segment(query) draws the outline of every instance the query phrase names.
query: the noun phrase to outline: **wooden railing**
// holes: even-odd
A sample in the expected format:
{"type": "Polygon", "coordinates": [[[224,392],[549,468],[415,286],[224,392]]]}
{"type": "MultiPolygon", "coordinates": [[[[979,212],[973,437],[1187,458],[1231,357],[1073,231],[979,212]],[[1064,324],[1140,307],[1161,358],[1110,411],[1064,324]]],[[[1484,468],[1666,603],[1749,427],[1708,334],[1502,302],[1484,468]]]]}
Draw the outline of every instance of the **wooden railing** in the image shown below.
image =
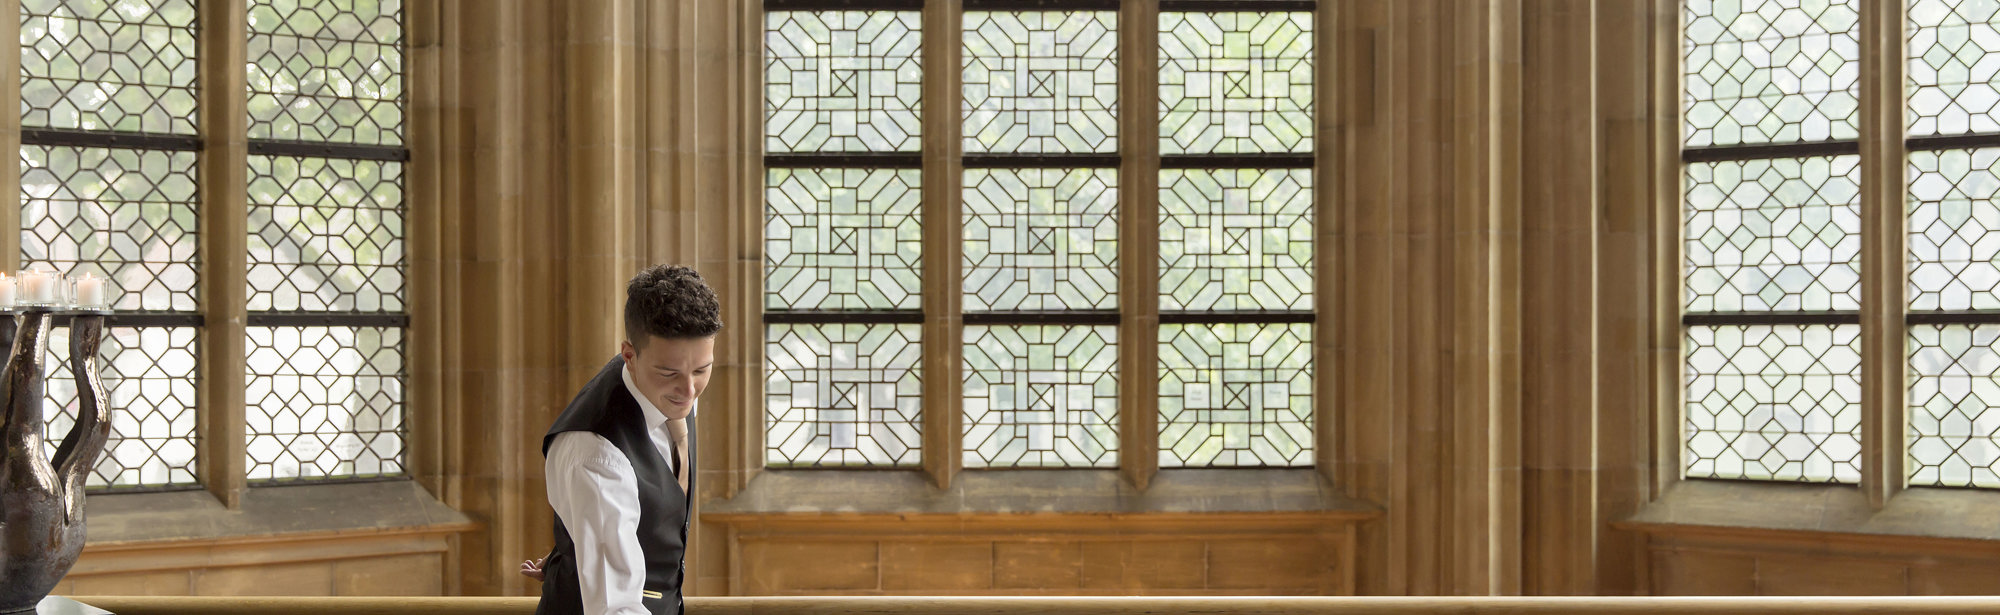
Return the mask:
{"type": "MultiPolygon", "coordinates": [[[[1243,615],[1406,615],[1429,614],[1485,615],[2000,615],[2000,597],[1877,597],[1855,598],[1791,597],[1636,598],[1624,597],[1541,598],[1497,597],[1376,597],[1354,598],[1235,597],[1224,598],[1026,597],[748,597],[687,599],[688,615],[1148,615],[1181,613],[1243,615]]],[[[120,615],[530,615],[535,611],[536,598],[447,597],[399,598],[341,597],[86,597],[79,600],[120,615]]]]}

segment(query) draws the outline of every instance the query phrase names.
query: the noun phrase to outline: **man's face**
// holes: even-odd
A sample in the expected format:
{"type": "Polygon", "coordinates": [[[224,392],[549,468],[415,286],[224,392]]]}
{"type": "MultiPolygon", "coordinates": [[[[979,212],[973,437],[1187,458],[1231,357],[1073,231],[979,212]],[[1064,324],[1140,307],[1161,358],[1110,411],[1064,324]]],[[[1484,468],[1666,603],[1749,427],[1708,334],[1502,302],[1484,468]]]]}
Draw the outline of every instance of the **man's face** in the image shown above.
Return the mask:
{"type": "Polygon", "coordinates": [[[669,419],[685,418],[690,415],[696,401],[708,384],[713,368],[714,337],[668,339],[650,335],[642,345],[636,347],[629,341],[622,343],[621,353],[640,392],[669,419]]]}

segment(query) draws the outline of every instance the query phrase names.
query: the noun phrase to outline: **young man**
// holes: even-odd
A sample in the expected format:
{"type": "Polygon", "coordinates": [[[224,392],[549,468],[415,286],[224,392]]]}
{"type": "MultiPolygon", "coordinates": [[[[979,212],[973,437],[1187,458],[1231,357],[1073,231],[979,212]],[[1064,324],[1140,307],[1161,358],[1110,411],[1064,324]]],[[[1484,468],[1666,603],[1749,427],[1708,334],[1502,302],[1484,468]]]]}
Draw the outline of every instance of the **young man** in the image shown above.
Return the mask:
{"type": "Polygon", "coordinates": [[[619,353],[587,384],[549,430],[543,444],[549,501],[556,514],[555,547],[545,561],[524,563],[523,573],[544,580],[538,615],[664,615],[681,613],[687,534],[696,461],[691,416],[712,372],[714,339],[722,327],[716,294],[692,268],[655,266],[639,273],[628,284],[624,316],[625,337],[619,353]]]}

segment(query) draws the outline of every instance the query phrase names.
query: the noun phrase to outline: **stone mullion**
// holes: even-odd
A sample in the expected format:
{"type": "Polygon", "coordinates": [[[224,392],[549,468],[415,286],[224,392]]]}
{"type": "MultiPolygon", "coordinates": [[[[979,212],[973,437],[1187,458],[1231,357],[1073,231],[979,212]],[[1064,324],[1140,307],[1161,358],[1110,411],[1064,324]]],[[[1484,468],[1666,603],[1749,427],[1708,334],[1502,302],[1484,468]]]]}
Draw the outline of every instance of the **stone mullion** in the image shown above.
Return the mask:
{"type": "Polygon", "coordinates": [[[1862,2],[1860,80],[1861,185],[1862,387],[1862,434],[1861,487],[1872,506],[1879,509],[1908,485],[1904,353],[1906,334],[1904,166],[1905,69],[1904,2],[1862,2]]]}
{"type": "Polygon", "coordinates": [[[246,59],[247,49],[247,0],[217,0],[201,3],[198,28],[200,88],[199,125],[204,144],[199,163],[199,209],[202,226],[198,242],[198,260],[201,269],[199,306],[204,318],[199,357],[200,403],[196,405],[199,442],[198,473],[209,491],[231,510],[237,507],[246,484],[246,362],[248,199],[248,132],[246,59]]]}
{"type": "Polygon", "coordinates": [[[1119,149],[1121,156],[1118,211],[1120,230],[1119,253],[1119,385],[1120,468],[1123,479],[1142,491],[1157,473],[1159,464],[1159,370],[1158,366],[1159,294],[1159,220],[1157,187],[1159,179],[1159,0],[1139,0],[1122,3],[1119,19],[1119,149]]]}
{"type": "Polygon", "coordinates": [[[922,463],[925,473],[939,489],[948,489],[963,463],[962,360],[963,337],[961,257],[962,245],[962,172],[960,130],[962,4],[953,0],[927,2],[923,12],[922,211],[924,245],[922,308],[924,312],[921,339],[923,370],[922,463]]]}
{"type": "MultiPolygon", "coordinates": [[[[0,80],[0,100],[14,100],[16,113],[4,114],[5,119],[0,121],[0,144],[4,144],[8,157],[13,160],[14,170],[0,174],[0,189],[9,194],[21,195],[21,171],[19,161],[22,122],[19,112],[21,89],[22,54],[20,44],[13,44],[0,49],[0,70],[16,78],[0,80]]],[[[17,270],[21,259],[21,206],[0,208],[0,245],[0,266],[9,272],[17,270]]],[[[15,26],[15,32],[9,40],[18,41],[21,27],[21,11],[20,0],[0,0],[0,14],[14,16],[7,22],[15,26]]]]}

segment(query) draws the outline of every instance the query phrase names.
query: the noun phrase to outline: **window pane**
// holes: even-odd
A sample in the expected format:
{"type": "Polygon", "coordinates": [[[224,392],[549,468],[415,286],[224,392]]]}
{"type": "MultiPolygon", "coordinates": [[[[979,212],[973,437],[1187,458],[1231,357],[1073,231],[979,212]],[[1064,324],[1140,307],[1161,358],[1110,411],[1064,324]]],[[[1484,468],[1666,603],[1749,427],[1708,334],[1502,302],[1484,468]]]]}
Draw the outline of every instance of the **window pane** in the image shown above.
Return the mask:
{"type": "Polygon", "coordinates": [[[1312,170],[1306,169],[1187,170],[1161,170],[1160,287],[1161,310],[1313,310],[1313,271],[1314,238],[1312,170]]]}
{"type": "Polygon", "coordinates": [[[89,272],[113,281],[109,304],[117,310],[192,311],[198,309],[196,153],[180,152],[28,145],[21,148],[23,199],[21,245],[23,266],[42,264],[69,275],[89,272]]]}
{"type": "Polygon", "coordinates": [[[1212,466],[1309,466],[1313,464],[1313,402],[1312,324],[1224,324],[1170,325],[1160,326],[1158,351],[1161,365],[1159,410],[1161,467],[1212,466]]]}
{"type": "Polygon", "coordinates": [[[1854,0],[1686,0],[1683,4],[1684,63],[1683,98],[1685,146],[1697,146],[1814,141],[1857,138],[1858,20],[1854,0]]]}
{"type": "MultiPolygon", "coordinates": [[[[190,327],[157,327],[139,328],[107,326],[100,351],[99,374],[104,386],[112,429],[105,451],[86,480],[89,488],[197,486],[196,462],[197,348],[198,329],[190,327]]],[[[49,414],[45,452],[50,456],[73,425],[78,411],[76,382],[69,366],[69,328],[54,326],[48,339],[46,393],[49,414]]]]}
{"type": "Polygon", "coordinates": [[[1910,327],[1909,347],[1912,378],[1909,393],[1909,445],[1910,481],[1913,486],[2000,487],[2000,327],[1989,325],[1923,325],[1910,327]]]}
{"type": "Polygon", "coordinates": [[[1909,305],[1911,310],[1935,310],[2000,309],[2000,208],[1993,199],[2000,190],[2000,149],[1910,151],[1907,240],[1910,275],[1908,282],[1909,305]]]}
{"type": "Polygon", "coordinates": [[[404,218],[401,163],[342,159],[250,156],[249,310],[401,312],[404,308],[404,218]]]}
{"type": "Polygon", "coordinates": [[[767,379],[765,383],[767,463],[772,466],[915,466],[920,464],[921,398],[919,325],[847,324],[768,325],[766,335],[767,379]]]}
{"type": "Polygon", "coordinates": [[[772,309],[920,309],[920,282],[922,246],[920,171],[916,169],[802,169],[774,168],[767,171],[765,246],[765,308],[772,309]]]}
{"type": "Polygon", "coordinates": [[[292,0],[250,0],[248,16],[247,71],[250,138],[377,145],[400,145],[403,140],[403,33],[401,0],[351,0],[343,2],[299,2],[292,0]]]}
{"type": "Polygon", "coordinates": [[[22,0],[21,42],[22,48],[22,119],[24,127],[181,134],[196,134],[197,49],[195,0],[22,0]]]}
{"type": "Polygon", "coordinates": [[[404,417],[405,381],[403,329],[391,327],[249,327],[247,331],[248,359],[248,478],[259,481],[390,476],[402,474],[405,432],[404,417]]]}
{"type": "Polygon", "coordinates": [[[1117,78],[1116,12],[1003,12],[967,11],[963,17],[963,149],[965,153],[1103,153],[1116,152],[1117,78]]]}
{"type": "Polygon", "coordinates": [[[921,88],[920,34],[921,12],[858,11],[780,12],[766,13],[765,80],[766,152],[913,151],[919,147],[921,88]]]}
{"type": "Polygon", "coordinates": [[[965,326],[964,371],[964,467],[1117,467],[1118,384],[1116,380],[1117,340],[1115,326],[975,326],[965,326]]]}
{"type": "Polygon", "coordinates": [[[1859,306],[1858,266],[1859,240],[1858,156],[1834,156],[1686,164],[1684,228],[1686,285],[1685,310],[1693,312],[1858,310],[1859,306]]]}
{"type": "Polygon", "coordinates": [[[1098,169],[968,169],[964,178],[963,307],[968,311],[1111,309],[1117,308],[1117,169],[1098,169]]]}
{"type": "Polygon", "coordinates": [[[2000,121],[1994,117],[2000,105],[2000,54],[2000,30],[1996,30],[1996,22],[2000,22],[2000,4],[1982,0],[1910,0],[1908,40],[1909,132],[1911,136],[2000,132],[2000,121]]]}
{"type": "Polygon", "coordinates": [[[1859,480],[1860,430],[1859,325],[1729,325],[1686,328],[1686,436],[1688,477],[1852,483],[1859,480]]]}
{"type": "Polygon", "coordinates": [[[1191,13],[1165,12],[1160,14],[1160,72],[1161,154],[1312,152],[1314,95],[1313,14],[1308,12],[1253,13],[1191,13]]]}

